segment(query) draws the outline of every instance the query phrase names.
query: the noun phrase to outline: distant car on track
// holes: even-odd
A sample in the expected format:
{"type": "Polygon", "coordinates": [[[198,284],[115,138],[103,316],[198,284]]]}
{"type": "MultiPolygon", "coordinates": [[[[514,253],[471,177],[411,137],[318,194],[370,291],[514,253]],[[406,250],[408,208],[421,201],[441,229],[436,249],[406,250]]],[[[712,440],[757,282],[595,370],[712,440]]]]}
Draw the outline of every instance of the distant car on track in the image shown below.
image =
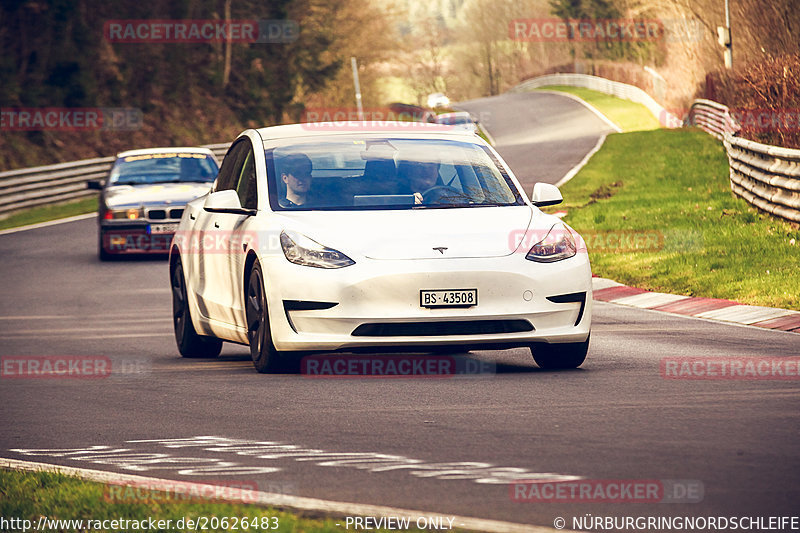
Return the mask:
{"type": "Polygon", "coordinates": [[[169,245],[187,202],[208,193],[219,169],[218,161],[209,149],[190,147],[133,150],[119,153],[106,179],[89,181],[87,187],[100,190],[98,214],[98,255],[102,261],[123,254],[168,254],[169,245]]]}
{"type": "Polygon", "coordinates": [[[433,93],[427,96],[427,104],[429,108],[447,108],[450,104],[450,99],[443,93],[433,93]]]}
{"type": "Polygon", "coordinates": [[[467,131],[433,124],[393,123],[353,125],[350,121],[339,131],[334,124],[287,125],[244,131],[233,143],[224,160],[212,193],[187,205],[170,250],[170,276],[173,299],[173,324],[179,352],[185,357],[216,357],[224,341],[249,345],[255,368],[262,373],[297,368],[299,354],[310,352],[398,349],[417,351],[434,348],[529,347],[539,367],[575,368],[584,362],[589,344],[592,305],[590,264],[581,237],[559,219],[537,208],[563,201],[556,186],[537,183],[530,202],[509,168],[487,143],[467,131]]]}
{"type": "Polygon", "coordinates": [[[462,128],[472,132],[477,132],[477,125],[470,114],[470,113],[461,111],[457,112],[447,113],[441,114],[436,117],[436,122],[440,124],[453,126],[462,128]]]}

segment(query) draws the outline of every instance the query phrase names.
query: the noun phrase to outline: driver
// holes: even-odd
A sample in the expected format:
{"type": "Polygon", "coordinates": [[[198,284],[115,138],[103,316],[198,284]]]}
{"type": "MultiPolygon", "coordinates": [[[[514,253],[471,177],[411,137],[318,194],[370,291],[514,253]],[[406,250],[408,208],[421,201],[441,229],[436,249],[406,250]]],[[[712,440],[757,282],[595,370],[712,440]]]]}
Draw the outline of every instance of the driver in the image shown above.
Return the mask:
{"type": "Polygon", "coordinates": [[[430,189],[434,187],[443,185],[439,177],[439,172],[440,164],[437,162],[415,162],[407,167],[407,171],[410,187],[413,192],[415,199],[415,204],[423,204],[423,194],[430,189]]]}

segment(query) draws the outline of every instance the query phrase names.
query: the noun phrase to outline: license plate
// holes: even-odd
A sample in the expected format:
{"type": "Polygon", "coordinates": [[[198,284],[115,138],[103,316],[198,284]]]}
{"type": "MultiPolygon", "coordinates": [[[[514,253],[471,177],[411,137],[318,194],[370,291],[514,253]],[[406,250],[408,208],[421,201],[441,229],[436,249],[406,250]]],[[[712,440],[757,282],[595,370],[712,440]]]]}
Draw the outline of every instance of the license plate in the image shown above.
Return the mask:
{"type": "Polygon", "coordinates": [[[477,289],[448,289],[444,290],[420,290],[420,306],[428,308],[441,308],[445,307],[456,308],[460,308],[471,307],[477,305],[478,292],[477,289]]]}
{"type": "Polygon", "coordinates": [[[177,229],[178,225],[179,224],[175,223],[170,224],[151,224],[151,233],[155,234],[164,233],[175,233],[177,229]]]}

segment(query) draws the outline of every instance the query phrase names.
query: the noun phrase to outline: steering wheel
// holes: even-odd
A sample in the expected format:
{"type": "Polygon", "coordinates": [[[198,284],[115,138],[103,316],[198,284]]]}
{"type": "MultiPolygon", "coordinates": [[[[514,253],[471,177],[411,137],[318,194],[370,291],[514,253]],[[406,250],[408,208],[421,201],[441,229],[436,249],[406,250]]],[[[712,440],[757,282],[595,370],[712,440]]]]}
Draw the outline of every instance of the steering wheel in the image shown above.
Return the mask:
{"type": "Polygon", "coordinates": [[[444,185],[436,185],[421,193],[423,198],[423,203],[427,204],[436,203],[440,203],[441,198],[447,198],[448,203],[466,203],[469,201],[468,197],[456,189],[452,187],[444,185]]]}

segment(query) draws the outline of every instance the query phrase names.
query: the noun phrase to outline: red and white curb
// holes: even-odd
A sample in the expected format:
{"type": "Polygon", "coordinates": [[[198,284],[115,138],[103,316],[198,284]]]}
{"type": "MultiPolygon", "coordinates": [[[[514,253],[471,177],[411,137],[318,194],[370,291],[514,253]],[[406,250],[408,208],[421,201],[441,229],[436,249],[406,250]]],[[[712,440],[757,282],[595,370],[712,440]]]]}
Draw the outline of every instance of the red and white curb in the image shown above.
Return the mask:
{"type": "Polygon", "coordinates": [[[594,277],[593,282],[593,296],[594,300],[700,318],[791,332],[800,333],[800,312],[792,310],[741,304],[730,300],[669,294],[649,291],[624,285],[609,279],[594,277]]]}

